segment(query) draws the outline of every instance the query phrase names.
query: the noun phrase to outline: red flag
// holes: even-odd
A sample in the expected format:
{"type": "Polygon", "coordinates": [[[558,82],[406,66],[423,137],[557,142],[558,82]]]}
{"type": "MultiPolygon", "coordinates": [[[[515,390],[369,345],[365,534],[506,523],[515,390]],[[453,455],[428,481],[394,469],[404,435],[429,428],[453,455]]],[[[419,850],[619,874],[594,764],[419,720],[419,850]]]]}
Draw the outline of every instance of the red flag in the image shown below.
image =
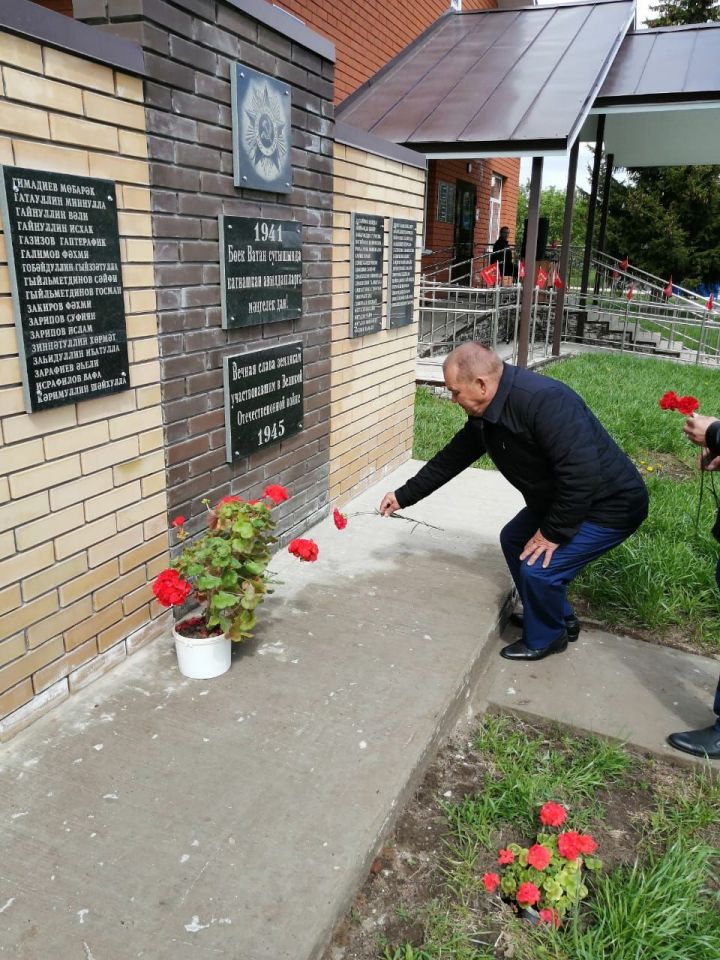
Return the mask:
{"type": "Polygon", "coordinates": [[[714,306],[714,293],[711,292],[706,304],[706,309],[707,307],[708,311],[712,311],[714,306]]]}
{"type": "Polygon", "coordinates": [[[524,261],[519,261],[518,276],[520,280],[524,279],[525,275],[525,268],[524,261]]]}
{"type": "Polygon", "coordinates": [[[497,283],[499,275],[498,264],[496,262],[480,271],[480,277],[487,286],[495,286],[497,283]]]}
{"type": "Polygon", "coordinates": [[[626,296],[628,301],[632,300],[634,292],[633,286],[631,285],[630,285],[627,290],[626,296]]]}
{"type": "Polygon", "coordinates": [[[553,283],[554,288],[557,290],[563,289],[564,285],[563,281],[557,271],[554,276],[553,283]]]}
{"type": "Polygon", "coordinates": [[[629,262],[627,255],[619,264],[619,268],[624,271],[628,270],[629,262]]]}
{"type": "Polygon", "coordinates": [[[548,279],[548,275],[544,268],[540,266],[537,270],[536,279],[536,285],[541,289],[545,289],[546,284],[548,279]]]}
{"type": "Polygon", "coordinates": [[[673,293],[672,276],[670,276],[669,280],[663,291],[664,296],[668,298],[672,297],[673,293]]]}

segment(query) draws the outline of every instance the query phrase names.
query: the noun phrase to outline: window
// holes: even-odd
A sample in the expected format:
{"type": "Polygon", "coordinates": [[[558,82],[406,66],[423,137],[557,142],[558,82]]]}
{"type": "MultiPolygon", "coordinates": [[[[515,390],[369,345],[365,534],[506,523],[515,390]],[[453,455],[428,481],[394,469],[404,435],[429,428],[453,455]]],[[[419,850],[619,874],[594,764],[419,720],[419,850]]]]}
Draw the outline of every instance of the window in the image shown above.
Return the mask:
{"type": "Polygon", "coordinates": [[[502,190],[503,180],[501,176],[493,174],[491,178],[489,220],[489,235],[488,239],[491,244],[495,242],[499,235],[501,223],[502,190]]]}

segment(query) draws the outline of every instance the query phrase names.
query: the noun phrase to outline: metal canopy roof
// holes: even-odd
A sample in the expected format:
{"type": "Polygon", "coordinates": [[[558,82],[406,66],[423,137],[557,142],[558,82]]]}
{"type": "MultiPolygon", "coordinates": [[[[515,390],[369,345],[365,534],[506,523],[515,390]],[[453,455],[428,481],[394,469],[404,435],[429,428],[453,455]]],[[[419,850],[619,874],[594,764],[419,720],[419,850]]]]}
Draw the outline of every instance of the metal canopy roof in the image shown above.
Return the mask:
{"type": "Polygon", "coordinates": [[[614,155],[616,164],[624,167],[663,166],[717,163],[720,158],[720,24],[709,24],[640,31],[627,35],[581,134],[582,139],[594,139],[597,113],[606,113],[605,150],[614,155]]]}
{"type": "Polygon", "coordinates": [[[607,0],[601,2],[447,14],[337,108],[338,120],[435,157],[514,156],[565,153],[575,139],[602,86],[624,38],[634,19],[634,0],[607,0]]]}

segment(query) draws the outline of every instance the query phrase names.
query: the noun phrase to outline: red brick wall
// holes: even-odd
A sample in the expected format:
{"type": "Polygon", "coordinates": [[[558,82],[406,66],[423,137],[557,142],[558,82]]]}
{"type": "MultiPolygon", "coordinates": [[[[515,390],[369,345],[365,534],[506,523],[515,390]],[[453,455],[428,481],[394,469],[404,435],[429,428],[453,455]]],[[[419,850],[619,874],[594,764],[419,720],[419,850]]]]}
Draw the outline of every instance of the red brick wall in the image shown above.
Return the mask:
{"type": "MultiPolygon", "coordinates": [[[[303,20],[311,28],[333,41],[336,45],[335,102],[339,103],[370,77],[449,9],[449,0],[359,0],[342,4],[334,0],[277,0],[277,4],[303,20]]],[[[463,10],[496,8],[496,0],[465,0],[463,10]]]]}
{"type": "MultiPolygon", "coordinates": [[[[425,239],[425,249],[436,251],[446,250],[448,257],[454,240],[454,223],[436,222],[438,181],[446,181],[454,185],[458,179],[474,184],[477,192],[477,206],[478,214],[475,225],[474,241],[476,254],[482,252],[489,242],[494,242],[496,237],[488,238],[491,176],[498,175],[504,177],[501,210],[501,225],[510,226],[510,243],[515,243],[515,226],[519,185],[520,160],[513,158],[498,158],[487,160],[472,160],[472,172],[467,172],[468,160],[442,160],[430,162],[428,173],[427,229],[425,239]]],[[[425,257],[423,267],[427,268],[431,263],[444,258],[440,253],[432,257],[425,257]]]]}

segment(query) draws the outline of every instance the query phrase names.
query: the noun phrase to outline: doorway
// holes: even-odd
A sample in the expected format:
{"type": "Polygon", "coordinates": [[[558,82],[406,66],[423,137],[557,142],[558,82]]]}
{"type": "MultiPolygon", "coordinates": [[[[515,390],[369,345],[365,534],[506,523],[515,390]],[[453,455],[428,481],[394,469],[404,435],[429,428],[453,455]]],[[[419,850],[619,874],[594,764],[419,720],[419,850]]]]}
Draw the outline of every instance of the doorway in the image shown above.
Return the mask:
{"type": "Polygon", "coordinates": [[[471,261],[473,254],[476,200],[477,198],[475,185],[458,179],[456,187],[455,226],[454,232],[453,268],[453,280],[463,285],[470,285],[471,261]]]}

